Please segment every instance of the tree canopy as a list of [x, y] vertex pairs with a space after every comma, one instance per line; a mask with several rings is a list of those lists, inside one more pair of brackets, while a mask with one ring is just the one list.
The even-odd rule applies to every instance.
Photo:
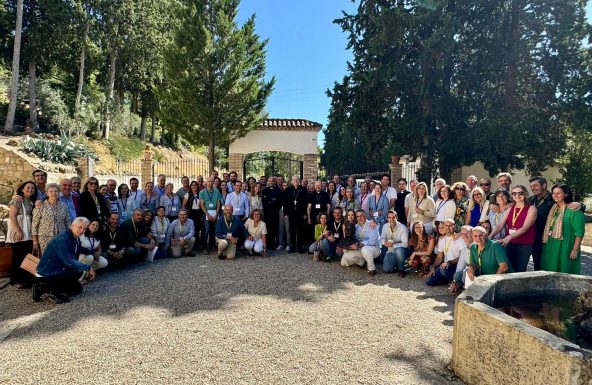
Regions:
[[365, 156], [359, 158], [365, 169], [385, 168], [392, 154], [422, 157], [421, 180], [437, 174], [447, 176], [454, 168], [480, 160], [491, 173], [512, 168], [526, 168], [535, 174], [554, 164], [565, 148], [566, 131], [577, 124], [581, 126], [590, 110], [590, 96], [585, 87], [590, 81], [589, 52], [582, 44], [590, 35], [590, 26], [585, 19], [585, 3], [577, 0], [555, 1], [504, 0], [493, 2], [486, 0], [453, 0], [431, 1], [401, 0], [361, 0], [357, 14], [346, 14], [336, 21], [348, 35], [349, 47], [354, 55], [347, 75], [328, 92], [332, 100], [328, 126], [325, 131], [327, 145], [321, 160], [325, 167], [336, 170], [346, 164], [353, 148]]

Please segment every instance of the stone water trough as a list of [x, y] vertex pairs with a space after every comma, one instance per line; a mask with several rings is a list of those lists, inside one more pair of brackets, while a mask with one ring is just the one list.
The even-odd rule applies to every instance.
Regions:
[[494, 307], [501, 303], [517, 298], [555, 296], [567, 295], [573, 298], [579, 294], [592, 288], [592, 277], [546, 272], [529, 272], [478, 277], [472, 286], [458, 297], [455, 304], [452, 367], [457, 376], [469, 385], [592, 385], [592, 351], [537, 327], [513, 317]]

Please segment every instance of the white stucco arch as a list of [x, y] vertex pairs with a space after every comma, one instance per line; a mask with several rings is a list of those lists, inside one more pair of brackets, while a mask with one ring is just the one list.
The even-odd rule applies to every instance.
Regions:
[[231, 171], [237, 171], [241, 180], [244, 176], [243, 167], [244, 155], [262, 151], [273, 151], [288, 152], [303, 155], [303, 173], [305, 178], [316, 180], [318, 173], [317, 136], [323, 125], [315, 122], [301, 119], [267, 119], [258, 127], [254, 130], [250, 131], [247, 135], [234, 141], [229, 147], [229, 166]]

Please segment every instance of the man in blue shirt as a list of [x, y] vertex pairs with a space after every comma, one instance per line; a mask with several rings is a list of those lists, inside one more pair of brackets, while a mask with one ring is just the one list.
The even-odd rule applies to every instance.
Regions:
[[68, 207], [70, 223], [77, 217], [77, 198], [72, 193], [72, 181], [69, 179], [62, 179], [60, 182], [60, 191], [59, 200], [63, 203]]
[[218, 258], [222, 260], [225, 259], [234, 259], [239, 236], [246, 239], [247, 232], [243, 224], [238, 217], [233, 215], [233, 206], [229, 205], [224, 205], [224, 215], [218, 219], [216, 226], [216, 240], [218, 251]]
[[92, 255], [93, 251], [83, 248], [80, 244], [79, 236], [83, 235], [90, 221], [83, 217], [77, 217], [72, 223], [69, 230], [62, 233], [50, 241], [40, 260], [37, 270], [36, 278], [33, 287], [32, 297], [35, 302], [39, 302], [43, 294], [48, 293], [51, 301], [60, 304], [71, 300], [63, 293], [73, 295], [79, 294], [82, 290], [81, 280], [87, 278], [90, 280], [94, 279], [95, 273], [91, 266], [82, 263], [78, 261], [79, 254]]

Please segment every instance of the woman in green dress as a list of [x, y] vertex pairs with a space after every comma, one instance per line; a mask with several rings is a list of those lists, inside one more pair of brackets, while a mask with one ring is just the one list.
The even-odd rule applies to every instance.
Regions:
[[552, 196], [555, 203], [548, 216], [543, 236], [543, 249], [541, 265], [541, 270], [560, 272], [574, 274], [580, 274], [581, 270], [581, 255], [580, 246], [584, 235], [585, 227], [585, 221], [584, 214], [580, 211], [575, 211], [566, 206], [573, 201], [573, 195], [571, 189], [566, 184], [558, 184], [552, 187]]

